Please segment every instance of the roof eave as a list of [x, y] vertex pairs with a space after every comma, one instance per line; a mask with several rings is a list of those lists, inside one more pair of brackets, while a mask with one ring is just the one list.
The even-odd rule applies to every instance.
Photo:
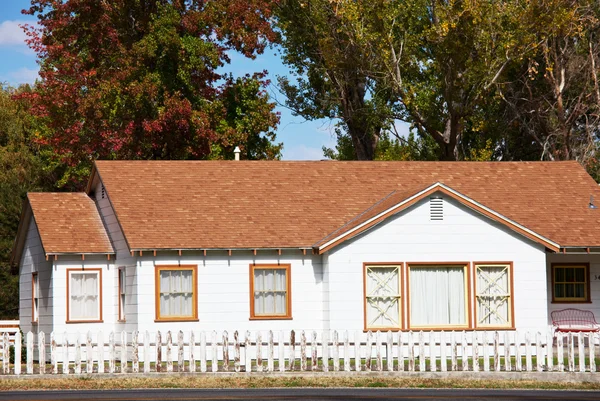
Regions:
[[[28, 197], [26, 197], [22, 203], [22, 209], [16, 236], [13, 245], [9, 261], [11, 265], [19, 263], [21, 258], [30, 223], [33, 213]], [[43, 244], [41, 244], [42, 248], [43, 250]]]

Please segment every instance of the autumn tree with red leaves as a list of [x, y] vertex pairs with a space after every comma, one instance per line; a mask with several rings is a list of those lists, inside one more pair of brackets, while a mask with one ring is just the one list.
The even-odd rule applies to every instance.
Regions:
[[219, 73], [219, 68], [230, 62], [228, 53], [236, 51], [251, 59], [262, 52], [274, 36], [269, 23], [273, 2], [252, 0], [32, 0], [32, 7], [23, 13], [38, 17], [38, 26], [25, 26], [29, 38], [28, 44], [38, 55], [40, 62], [40, 79], [36, 91], [26, 94], [33, 105], [32, 112], [43, 121], [48, 130], [36, 139], [49, 147], [65, 169], [61, 184], [71, 187], [80, 185], [88, 173], [91, 159], [201, 159], [230, 158], [235, 146], [240, 146], [246, 159], [279, 158], [281, 145], [275, 144], [274, 129], [280, 120], [265, 90], [264, 72], [237, 78]]

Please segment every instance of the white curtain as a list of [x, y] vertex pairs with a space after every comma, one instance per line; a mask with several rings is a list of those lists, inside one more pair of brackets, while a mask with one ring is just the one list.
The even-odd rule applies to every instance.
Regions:
[[193, 275], [191, 270], [162, 270], [160, 273], [160, 317], [174, 316], [179, 317], [193, 317]]
[[418, 267], [410, 266], [410, 318], [411, 326], [433, 326], [466, 325], [465, 287], [464, 267], [443, 266], [437, 267]]
[[70, 320], [97, 320], [100, 318], [99, 313], [99, 272], [72, 272], [70, 280]]
[[287, 312], [287, 278], [285, 269], [254, 269], [254, 313], [257, 315], [285, 315]]
[[367, 308], [367, 327], [384, 327], [388, 328], [395, 327], [400, 327], [400, 318], [399, 299], [400, 295], [398, 271], [398, 267], [368, 267], [366, 276]]
[[506, 266], [477, 266], [477, 322], [482, 325], [501, 326], [509, 325], [509, 311], [510, 299], [508, 270]]

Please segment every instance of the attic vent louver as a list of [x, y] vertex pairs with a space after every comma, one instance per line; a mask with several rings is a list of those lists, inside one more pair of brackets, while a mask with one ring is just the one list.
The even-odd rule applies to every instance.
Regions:
[[444, 216], [443, 213], [443, 199], [440, 197], [431, 197], [430, 200], [430, 220], [433, 221], [439, 220], [443, 220]]
[[104, 199], [105, 199], [105, 188], [103, 184], [101, 187], [101, 198]]

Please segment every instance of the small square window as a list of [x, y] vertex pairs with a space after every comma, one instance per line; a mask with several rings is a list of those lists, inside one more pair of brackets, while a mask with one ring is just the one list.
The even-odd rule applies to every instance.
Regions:
[[589, 265], [585, 264], [578, 265], [574, 264], [572, 265], [552, 265], [552, 288], [553, 302], [562, 302], [566, 303], [573, 302], [590, 302], [589, 287]]
[[98, 322], [102, 321], [102, 295], [101, 290], [102, 286], [101, 282], [102, 280], [101, 269], [67, 269], [67, 322]]
[[258, 266], [250, 265], [251, 295], [250, 301], [251, 305], [251, 319], [287, 319], [291, 318], [291, 288], [290, 265], [266, 265]]
[[156, 321], [189, 321], [198, 319], [197, 304], [197, 266], [156, 266]]

